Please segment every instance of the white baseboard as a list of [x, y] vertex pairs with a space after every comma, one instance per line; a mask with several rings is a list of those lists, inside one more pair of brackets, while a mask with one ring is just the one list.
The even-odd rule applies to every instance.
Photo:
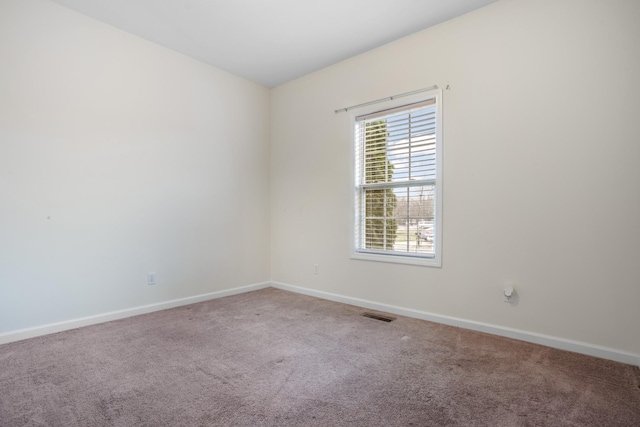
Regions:
[[570, 351], [632, 365], [640, 366], [640, 355], [622, 351], [615, 349], [557, 337], [505, 327], [469, 320], [447, 316], [370, 301], [291, 285], [279, 282], [271, 282], [271, 286], [279, 289], [352, 305], [374, 310], [395, 314], [468, 329], [542, 345], [558, 349]]
[[271, 287], [302, 294], [361, 307], [463, 328], [487, 333], [597, 357], [633, 365], [640, 366], [640, 355], [602, 346], [531, 332], [474, 321], [431, 313], [320, 291], [272, 281], [259, 283], [241, 287], [136, 307], [60, 322], [35, 327], [0, 333], [0, 344], [12, 342], [119, 319], [238, 294]]
[[241, 287], [183, 298], [126, 309], [75, 319], [29, 328], [6, 332], [0, 334], [0, 344], [3, 344], [49, 334], [124, 318], [195, 303], [262, 289], [270, 287], [270, 282], [264, 282]]

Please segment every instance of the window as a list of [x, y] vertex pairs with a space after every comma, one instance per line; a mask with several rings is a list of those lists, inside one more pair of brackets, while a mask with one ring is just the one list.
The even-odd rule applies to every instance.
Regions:
[[441, 266], [441, 186], [441, 160], [440, 91], [428, 95], [422, 94], [399, 105], [379, 105], [372, 111], [361, 111], [355, 118], [355, 237], [354, 258], [435, 266]]

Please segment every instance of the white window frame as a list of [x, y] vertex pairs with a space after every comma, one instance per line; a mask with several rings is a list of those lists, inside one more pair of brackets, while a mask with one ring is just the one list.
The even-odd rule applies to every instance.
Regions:
[[[443, 159], [442, 137], [443, 133], [442, 118], [442, 92], [439, 88], [431, 91], [423, 92], [408, 96], [389, 100], [356, 109], [350, 110], [351, 116], [352, 152], [352, 186], [353, 190], [352, 204], [353, 214], [351, 224], [351, 259], [415, 265], [433, 267], [442, 267], [443, 215], [443, 173], [442, 169]], [[358, 145], [356, 138], [356, 119], [361, 116], [389, 109], [406, 106], [431, 99], [435, 99], [436, 123], [436, 173], [434, 219], [434, 255], [429, 257], [398, 254], [382, 254], [369, 252], [358, 249], [358, 242], [361, 237], [355, 234], [359, 228], [357, 225], [361, 219], [358, 207], [358, 194], [360, 190], [357, 176], [359, 165], [356, 164]]]

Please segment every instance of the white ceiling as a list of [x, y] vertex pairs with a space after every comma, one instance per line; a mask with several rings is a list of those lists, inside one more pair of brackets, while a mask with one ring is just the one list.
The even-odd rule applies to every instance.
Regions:
[[268, 87], [274, 87], [314, 71], [489, 4], [494, 0], [230, 0], [52, 0], [60, 4], [116, 27]]

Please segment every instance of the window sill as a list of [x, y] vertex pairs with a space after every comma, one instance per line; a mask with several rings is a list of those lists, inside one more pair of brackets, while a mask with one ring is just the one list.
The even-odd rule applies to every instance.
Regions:
[[422, 258], [397, 255], [388, 255], [354, 252], [350, 258], [356, 260], [360, 260], [401, 264], [410, 265], [441, 268], [441, 261], [436, 258]]

